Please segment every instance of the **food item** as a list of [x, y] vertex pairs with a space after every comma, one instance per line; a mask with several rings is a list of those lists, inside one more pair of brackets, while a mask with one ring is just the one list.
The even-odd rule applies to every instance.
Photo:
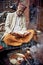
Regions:
[[27, 50], [27, 53], [30, 54], [30, 52], [31, 51]]
[[12, 64], [16, 64], [17, 62], [17, 60], [15, 59], [10, 59], [10, 61]]
[[16, 54], [20, 57], [25, 57], [24, 54], [18, 53]]
[[16, 54], [11, 54], [11, 57], [10, 55], [9, 59], [12, 64], [16, 64], [21, 63], [24, 59], [25, 55], [24, 57], [24, 54], [18, 53], [14, 53]]

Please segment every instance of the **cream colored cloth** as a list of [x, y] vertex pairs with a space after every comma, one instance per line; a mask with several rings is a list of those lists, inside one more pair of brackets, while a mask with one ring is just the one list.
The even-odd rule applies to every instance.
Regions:
[[25, 30], [26, 32], [26, 30], [25, 26], [23, 30], [23, 27], [20, 26], [23, 25], [22, 20], [22, 18], [17, 16], [15, 26], [12, 32], [15, 33], [13, 32], [18, 33], [22, 32], [20, 33], [22, 34]]

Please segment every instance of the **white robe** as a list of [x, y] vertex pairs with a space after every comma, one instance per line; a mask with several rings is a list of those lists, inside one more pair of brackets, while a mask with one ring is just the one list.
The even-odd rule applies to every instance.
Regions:
[[[5, 32], [2, 38], [7, 34], [11, 32], [13, 32], [13, 29], [15, 29], [16, 20], [18, 20], [17, 22], [19, 21], [20, 24], [20, 27], [18, 26], [18, 24], [16, 26], [18, 26], [19, 27], [18, 30], [21, 30], [22, 29], [22, 31], [26, 30], [26, 19], [25, 19], [24, 15], [18, 19], [17, 19], [18, 16], [17, 16], [17, 13], [15, 12], [14, 13], [8, 13], [5, 23]], [[19, 29], [19, 28], [21, 28]], [[16, 30], [15, 31], [16, 31]]]

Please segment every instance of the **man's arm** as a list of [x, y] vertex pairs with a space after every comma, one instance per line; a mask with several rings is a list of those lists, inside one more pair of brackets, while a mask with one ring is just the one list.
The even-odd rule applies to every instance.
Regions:
[[27, 18], [23, 17], [23, 26], [22, 30], [24, 31], [27, 30], [26, 25], [26, 19]]
[[10, 32], [11, 31], [10, 26], [10, 20], [11, 22], [10, 18], [10, 14], [9, 12], [6, 18], [5, 25], [5, 31]]

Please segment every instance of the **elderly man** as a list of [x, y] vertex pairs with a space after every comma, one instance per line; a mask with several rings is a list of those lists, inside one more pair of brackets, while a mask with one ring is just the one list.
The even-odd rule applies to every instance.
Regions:
[[8, 13], [6, 20], [5, 26], [5, 30], [6, 30], [3, 37], [3, 41], [8, 45], [15, 46], [19, 46], [23, 44], [21, 43], [26, 43], [30, 42], [31, 38], [32, 39], [34, 35], [34, 30], [27, 30], [26, 27], [26, 18], [24, 16], [24, 14], [23, 14], [26, 8], [26, 6], [21, 3], [19, 3], [18, 7], [16, 12], [12, 13]]

